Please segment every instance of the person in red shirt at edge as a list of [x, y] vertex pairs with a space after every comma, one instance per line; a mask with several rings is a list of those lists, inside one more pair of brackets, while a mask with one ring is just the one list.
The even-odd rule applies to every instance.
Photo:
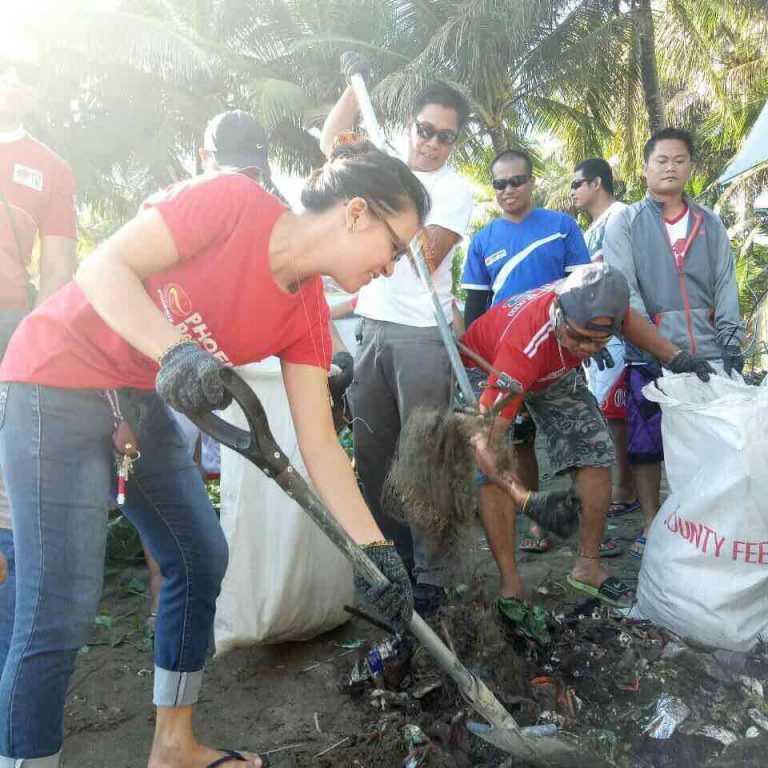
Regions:
[[185, 413], [223, 408], [230, 402], [219, 377], [220, 369], [278, 355], [301, 450], [315, 488], [333, 513], [390, 581], [385, 590], [371, 590], [356, 573], [355, 586], [389, 620], [398, 625], [411, 617], [413, 598], [409, 577], [391, 542], [385, 542], [359, 491], [350, 463], [336, 438], [331, 416], [327, 373], [331, 349], [321, 275], [329, 275], [350, 293], [378, 277], [390, 275], [430, 208], [428, 194], [404, 164], [365, 142], [341, 147], [308, 181], [302, 193], [303, 213], [294, 214], [247, 176], [235, 173], [209, 174], [175, 185], [97, 249], [80, 267], [74, 280], [25, 319], [13, 337], [0, 370], [0, 459], [6, 476], [18, 549], [18, 597], [10, 650], [0, 678], [0, 766], [59, 766], [65, 695], [77, 649], [87, 642], [101, 592], [108, 502], [115, 473], [115, 453], [140, 451], [127, 483], [124, 513], [136, 526], [164, 573], [155, 636], [154, 702], [158, 712], [148, 768], [210, 768], [232, 762], [267, 765], [259, 756], [217, 751], [197, 743], [192, 727], [192, 707], [198, 697], [217, 597], [227, 562], [226, 542], [188, 448], [165, 403]]
[[[31, 62], [17, 61], [0, 56], [0, 360], [13, 332], [26, 314], [72, 278], [76, 265], [76, 219], [73, 176], [66, 162], [25, 130], [22, 120], [33, 109], [37, 100], [38, 70]], [[3, 566], [7, 560], [7, 580], [0, 588], [0, 623], [12, 621], [15, 597], [15, 574], [13, 537], [9, 503], [0, 472], [0, 584], [3, 580]], [[39, 238], [39, 290], [33, 289], [28, 272], [35, 243]], [[0, 669], [7, 651], [6, 638], [0, 635]]]
[[[521, 484], [513, 473], [497, 470], [497, 454], [505, 449], [502, 439], [524, 400], [543, 439], [555, 473], [575, 472], [575, 489], [582, 506], [578, 558], [568, 578], [571, 586], [617, 608], [631, 603], [631, 589], [617, 577], [609, 575], [600, 561], [599, 547], [611, 498], [611, 468], [615, 460], [612, 438], [596, 402], [575, 370], [585, 359], [600, 353], [615, 332], [653, 355], [674, 373], [693, 372], [706, 381], [713, 372], [707, 362], [692, 356], [659, 335], [653, 325], [629, 308], [629, 287], [621, 271], [598, 263], [576, 268], [568, 278], [505, 300], [473, 323], [461, 340], [470, 350], [520, 384], [523, 394], [507, 403], [495, 417], [490, 430], [472, 438], [480, 471], [477, 477], [481, 517], [492, 552], [502, 575], [498, 609], [503, 622], [541, 641], [548, 638], [542, 609], [531, 609], [523, 600], [523, 586], [515, 560], [515, 505], [511, 497], [521, 498]], [[494, 386], [498, 376], [491, 374], [485, 387], [481, 387], [487, 376], [468, 356], [464, 360], [474, 386], [482, 390], [479, 407], [487, 413], [506, 392]]]

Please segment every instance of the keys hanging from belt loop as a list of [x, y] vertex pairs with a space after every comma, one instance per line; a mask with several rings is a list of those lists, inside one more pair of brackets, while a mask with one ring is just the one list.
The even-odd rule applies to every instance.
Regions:
[[114, 424], [113, 445], [117, 455], [117, 504], [119, 508], [125, 503], [126, 493], [126, 484], [132, 469], [133, 462], [140, 457], [136, 437], [131, 427], [121, 413], [117, 392], [113, 390], [108, 390], [103, 393], [111, 408]]
[[126, 484], [129, 476], [132, 470], [132, 466], [134, 458], [127, 454], [123, 454], [117, 461], [117, 490], [116, 501], [119, 508], [124, 505], [126, 497]]

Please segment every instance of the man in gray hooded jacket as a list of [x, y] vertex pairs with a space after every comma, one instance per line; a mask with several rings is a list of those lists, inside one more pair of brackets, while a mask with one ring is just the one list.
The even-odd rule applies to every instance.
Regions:
[[[717, 215], [686, 197], [684, 189], [691, 175], [694, 153], [690, 134], [680, 129], [666, 128], [653, 134], [644, 147], [645, 171], [648, 191], [645, 198], [612, 217], [607, 227], [604, 244], [604, 260], [624, 272], [630, 286], [631, 306], [655, 324], [661, 334], [690, 355], [703, 361], [721, 361], [727, 374], [734, 369], [741, 371], [744, 361], [741, 345], [744, 337], [744, 326], [740, 316], [733, 258], [725, 228]], [[642, 557], [649, 527], [660, 506], [659, 491], [663, 455], [660, 408], [643, 397], [641, 388], [661, 375], [660, 365], [638, 349], [626, 344], [628, 454], [643, 515], [643, 533], [634, 543], [631, 554]]]

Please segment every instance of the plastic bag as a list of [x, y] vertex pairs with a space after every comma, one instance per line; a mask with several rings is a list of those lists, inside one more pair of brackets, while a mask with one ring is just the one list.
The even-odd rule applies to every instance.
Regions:
[[662, 405], [662, 428], [666, 469], [671, 492], [651, 526], [640, 572], [637, 597], [640, 615], [680, 635], [706, 645], [740, 651], [752, 649], [760, 636], [768, 638], [768, 387], [754, 387], [716, 375], [707, 384], [690, 374], [666, 376], [642, 390], [647, 398]]
[[[217, 605], [214, 631], [217, 654], [240, 646], [308, 639], [343, 624], [349, 617], [342, 607], [354, 600], [351, 566], [302, 509], [256, 467], [229, 449], [221, 448], [221, 524], [230, 547], [229, 564]], [[300, 455], [277, 358], [270, 359], [238, 369], [239, 374], [251, 385], [265, 408], [273, 435], [296, 469], [307, 476]], [[244, 415], [237, 405], [232, 405], [221, 414], [228, 422], [247, 429]]]

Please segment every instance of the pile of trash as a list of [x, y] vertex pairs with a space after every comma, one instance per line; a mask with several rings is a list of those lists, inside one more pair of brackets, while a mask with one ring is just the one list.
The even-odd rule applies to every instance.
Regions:
[[[527, 638], [505, 636], [495, 619], [495, 607], [464, 597], [443, 609], [432, 625], [466, 666], [490, 687], [520, 725], [532, 735], [546, 736], [560, 732], [576, 736], [583, 751], [598, 762], [620, 768], [686, 768], [766, 765], [768, 744], [768, 653], [763, 647], [752, 653], [706, 650], [689, 646], [678, 637], [647, 622], [635, 622], [591, 600], [553, 617], [553, 641], [544, 647]], [[384, 765], [411, 768], [442, 766], [520, 766], [470, 733], [482, 727], [451, 681], [443, 675], [426, 652], [407, 637], [389, 636], [361, 648], [355, 666], [342, 670], [341, 688], [371, 711], [371, 731], [356, 741], [361, 762], [351, 759], [343, 765]]]

